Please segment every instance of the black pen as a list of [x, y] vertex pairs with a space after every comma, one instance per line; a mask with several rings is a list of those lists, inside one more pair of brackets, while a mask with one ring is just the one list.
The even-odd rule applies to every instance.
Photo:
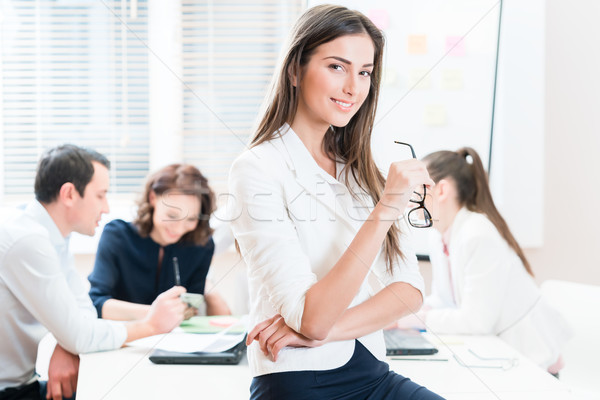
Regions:
[[175, 285], [177, 286], [181, 286], [180, 275], [178, 261], [177, 257], [173, 257], [173, 265], [175, 280]]

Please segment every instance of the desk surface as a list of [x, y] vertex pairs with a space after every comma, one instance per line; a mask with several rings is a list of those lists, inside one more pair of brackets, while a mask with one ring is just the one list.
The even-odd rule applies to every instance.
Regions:
[[[391, 369], [434, 391], [449, 400], [530, 400], [534, 399], [559, 400], [572, 399], [569, 389], [559, 381], [538, 367], [495, 336], [445, 336], [428, 337], [440, 350], [437, 355], [413, 358], [439, 359], [445, 361], [398, 360], [388, 360]], [[138, 348], [125, 348], [114, 351], [82, 355], [77, 393], [77, 400], [116, 399], [164, 399], [169, 398], [248, 399], [251, 379], [246, 358], [237, 366], [177, 365], [156, 365], [147, 360], [150, 350]], [[499, 357], [511, 360], [478, 360], [471, 351], [482, 357]], [[457, 358], [467, 366], [461, 366]], [[497, 368], [502, 366], [509, 369]]]

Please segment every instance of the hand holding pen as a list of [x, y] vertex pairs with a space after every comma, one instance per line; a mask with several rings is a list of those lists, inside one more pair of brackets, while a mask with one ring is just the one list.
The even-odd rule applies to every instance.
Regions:
[[179, 269], [178, 258], [177, 257], [173, 257], [172, 262], [173, 260], [173, 265], [175, 281], [175, 286], [181, 286], [180, 273]]
[[[198, 308], [203, 299], [202, 295], [197, 294], [183, 293], [180, 296], [182, 302], [184, 302], [187, 306], [186, 311], [185, 309], [184, 319], [188, 319], [198, 313]], [[173, 256], [173, 266], [174, 272], [175, 286], [181, 286], [180, 272], [179, 269], [178, 258]]]

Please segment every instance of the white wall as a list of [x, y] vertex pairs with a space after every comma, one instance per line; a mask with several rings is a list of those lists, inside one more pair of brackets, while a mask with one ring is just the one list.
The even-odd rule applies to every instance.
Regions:
[[545, 35], [545, 0], [503, 0], [494, 124], [494, 132], [492, 146], [492, 160], [490, 172], [490, 183], [495, 202], [517, 240], [524, 247], [537, 248], [543, 245], [544, 217], [543, 213], [544, 149]]
[[[540, 282], [551, 278], [600, 285], [600, 252], [594, 251], [600, 244], [600, 232], [597, 227], [600, 220], [597, 213], [600, 203], [600, 127], [598, 116], [600, 111], [600, 3], [596, 0], [546, 0], [545, 5], [545, 76], [543, 88], [545, 99], [544, 107], [545, 111], [543, 141], [543, 182], [532, 182], [533, 186], [541, 185], [543, 193], [542, 212], [543, 235], [541, 247], [524, 249]], [[516, 199], [523, 198], [523, 207], [536, 207], [527, 201], [528, 192], [526, 188], [514, 193]], [[539, 15], [533, 17], [539, 22]], [[527, 115], [527, 110], [523, 110], [523, 115]]]
[[600, 232], [598, 228], [600, 197], [600, 92], [600, 3], [596, 0], [547, 0], [546, 5], [546, 52], [544, 161], [544, 228], [543, 247], [536, 249], [525, 250], [539, 281], [553, 278], [600, 285]]

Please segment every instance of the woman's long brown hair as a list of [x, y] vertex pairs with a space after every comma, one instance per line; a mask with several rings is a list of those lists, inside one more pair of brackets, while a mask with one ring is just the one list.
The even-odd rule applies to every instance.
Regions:
[[[330, 127], [326, 133], [323, 142], [324, 151], [334, 160], [341, 159], [350, 168], [345, 168], [346, 183], [350, 172], [357, 183], [372, 199], [375, 205], [379, 201], [386, 181], [375, 164], [371, 151], [371, 137], [377, 105], [382, 72], [382, 62], [384, 39], [382, 32], [363, 14], [340, 6], [328, 5], [320, 5], [307, 10], [299, 19], [291, 33], [287, 49], [279, 69], [279, 73], [273, 77], [270, 94], [265, 102], [265, 110], [250, 144], [254, 146], [272, 139], [277, 131], [286, 123], [291, 125], [296, 114], [299, 98], [299, 83], [302, 78], [302, 67], [306, 65], [318, 46], [345, 35], [368, 34], [373, 41], [374, 49], [374, 66], [371, 76], [370, 91], [362, 106], [345, 127]], [[395, 258], [402, 255], [399, 244], [400, 229], [394, 223], [387, 233], [384, 245], [384, 250], [390, 274]], [[292, 83], [292, 76], [298, 76], [297, 88]]]
[[429, 154], [424, 159], [430, 176], [436, 183], [443, 179], [449, 177], [455, 182], [458, 192], [459, 203], [471, 211], [482, 213], [486, 215], [509, 245], [519, 257], [528, 273], [533, 277], [533, 271], [521, 248], [511, 232], [507, 224], [497, 209], [493, 200], [489, 186], [487, 174], [484, 169], [480, 158], [476, 151], [468, 146], [455, 151], [440, 151]]

